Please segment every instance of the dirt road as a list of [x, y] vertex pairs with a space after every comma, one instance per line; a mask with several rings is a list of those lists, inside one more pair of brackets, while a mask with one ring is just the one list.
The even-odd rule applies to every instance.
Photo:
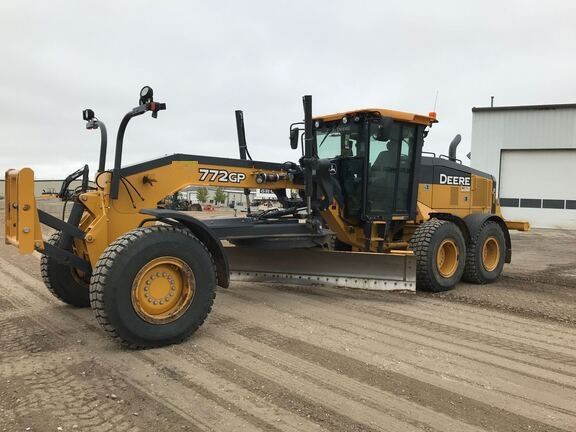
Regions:
[[[212, 314], [198, 333], [181, 345], [146, 351], [126, 351], [109, 339], [99, 328], [90, 309], [74, 309], [55, 301], [40, 281], [37, 258], [16, 256], [14, 249], [0, 244], [0, 431], [178, 431], [457, 431], [576, 431], [576, 316], [570, 271], [556, 282], [534, 280], [534, 273], [542, 274], [549, 266], [522, 268], [531, 257], [518, 251], [519, 265], [509, 267], [504, 281], [489, 287], [459, 286], [458, 290], [440, 296], [382, 293], [275, 285], [236, 283], [228, 290], [219, 289]], [[538, 240], [543, 249], [560, 240], [545, 234]], [[568, 267], [571, 257], [554, 265]], [[527, 301], [513, 301], [525, 292]], [[539, 313], [540, 305], [549, 312]]]

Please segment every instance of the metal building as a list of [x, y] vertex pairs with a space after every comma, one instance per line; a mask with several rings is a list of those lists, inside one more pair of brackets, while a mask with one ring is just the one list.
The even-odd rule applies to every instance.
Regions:
[[533, 227], [552, 228], [567, 228], [576, 229], [576, 103], [555, 105], [513, 106], [501, 107], [472, 108], [473, 116], [471, 150], [471, 165], [475, 168], [492, 174], [497, 180], [498, 195], [504, 216], [511, 219], [527, 219]]

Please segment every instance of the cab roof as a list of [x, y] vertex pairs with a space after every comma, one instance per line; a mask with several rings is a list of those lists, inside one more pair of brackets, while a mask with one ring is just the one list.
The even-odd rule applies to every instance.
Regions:
[[313, 120], [320, 120], [326, 122], [337, 120], [346, 117], [351, 117], [362, 114], [375, 114], [385, 117], [389, 117], [401, 121], [418, 124], [427, 125], [438, 122], [436, 118], [436, 113], [432, 112], [427, 115], [423, 115], [379, 108], [365, 108], [356, 110], [337, 113], [314, 117]]

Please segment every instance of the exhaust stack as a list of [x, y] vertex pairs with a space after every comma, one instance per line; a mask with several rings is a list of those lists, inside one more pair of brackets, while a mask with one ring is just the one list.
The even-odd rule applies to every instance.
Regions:
[[457, 134], [451, 142], [449, 146], [449, 151], [448, 156], [450, 161], [455, 161], [457, 160], [456, 155], [456, 150], [458, 146], [461, 141], [461, 135]]

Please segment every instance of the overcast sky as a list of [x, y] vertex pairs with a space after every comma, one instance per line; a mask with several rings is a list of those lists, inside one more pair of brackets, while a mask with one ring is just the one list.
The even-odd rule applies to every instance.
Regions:
[[34, 168], [38, 178], [62, 178], [88, 161], [93, 170], [98, 160], [99, 132], [85, 131], [80, 111], [90, 106], [108, 127], [111, 142], [108, 160], [111, 167], [116, 128], [123, 114], [137, 104], [140, 86], [152, 85], [156, 99], [169, 105], [157, 120], [142, 116], [132, 121], [125, 138], [125, 164], [176, 153], [238, 157], [233, 110], [244, 109], [249, 147], [254, 159], [275, 161], [298, 160], [299, 153], [289, 149], [288, 124], [303, 119], [301, 96], [312, 93], [315, 115], [363, 107], [382, 107], [425, 114], [433, 109], [435, 96], [439, 92], [436, 109], [440, 123], [433, 127], [425, 143], [425, 150], [446, 153], [449, 142], [457, 132], [464, 136], [458, 154], [462, 159], [470, 147], [472, 106], [488, 106], [492, 94], [496, 105], [575, 103], [576, 95], [576, 2], [564, 0], [549, 1], [413, 1], [405, 2], [367, 1], [130, 1], [0, 1], [0, 169], [27, 166]]

